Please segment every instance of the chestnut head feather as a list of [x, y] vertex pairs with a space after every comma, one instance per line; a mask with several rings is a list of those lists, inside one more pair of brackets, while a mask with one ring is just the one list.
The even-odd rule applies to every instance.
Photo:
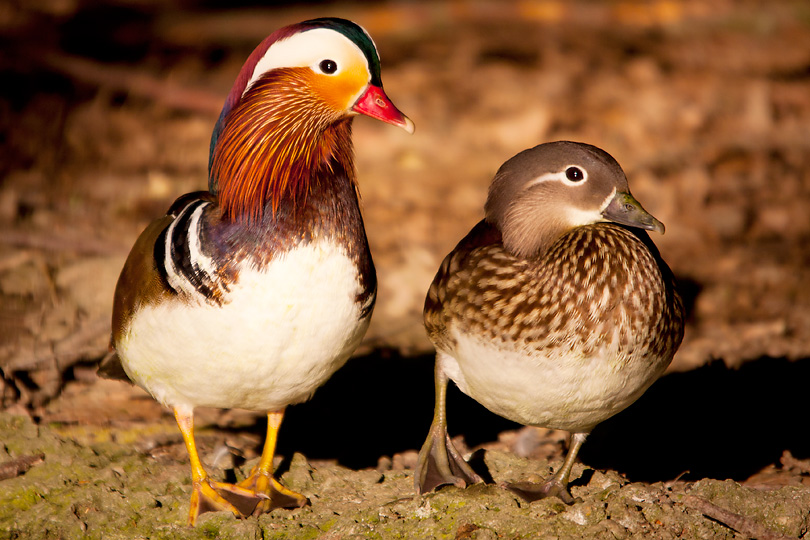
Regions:
[[[280, 29], [264, 40], [245, 63], [226, 101], [212, 136], [209, 166], [209, 190], [217, 195], [225, 219], [259, 220], [268, 204], [273, 214], [285, 198], [295, 201], [306, 193], [312, 179], [323, 172], [345, 176], [353, 182], [355, 177], [350, 133], [351, 116], [365, 114], [412, 131], [412, 122], [394, 107], [381, 88], [379, 59], [374, 42], [360, 26], [342, 19], [315, 19]], [[375, 96], [369, 107], [369, 96]]]

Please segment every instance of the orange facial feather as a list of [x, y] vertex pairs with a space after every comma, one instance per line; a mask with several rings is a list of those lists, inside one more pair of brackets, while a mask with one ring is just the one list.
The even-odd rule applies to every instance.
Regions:
[[244, 219], [255, 222], [260, 221], [268, 201], [274, 216], [282, 199], [289, 198], [295, 201], [305, 196], [310, 182], [316, 172], [331, 168], [332, 158], [336, 159], [354, 182], [354, 170], [350, 137], [350, 118], [340, 123], [345, 114], [320, 98], [319, 92], [311, 92], [313, 74], [306, 68], [279, 69], [260, 79], [249, 89], [228, 116], [214, 152], [211, 174], [217, 181], [219, 202], [225, 219]]

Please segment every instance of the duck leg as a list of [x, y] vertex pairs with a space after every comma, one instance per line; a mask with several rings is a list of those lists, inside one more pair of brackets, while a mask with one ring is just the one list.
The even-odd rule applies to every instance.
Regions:
[[525, 500], [530, 502], [551, 496], [556, 496], [570, 506], [577, 501], [571, 494], [568, 488], [570, 474], [578, 453], [588, 434], [584, 433], [572, 433], [571, 446], [561, 467], [551, 478], [542, 484], [537, 484], [526, 482], [507, 484], [507, 488], [519, 495]]
[[434, 415], [428, 436], [419, 454], [414, 476], [416, 492], [420, 494], [431, 491], [442, 485], [450, 484], [460, 487], [483, 481], [481, 477], [475, 473], [454, 447], [447, 432], [446, 411], [446, 399], [448, 379], [437, 360], [435, 364], [435, 400]]
[[177, 423], [183, 436], [190, 460], [192, 472], [192, 492], [189, 513], [188, 524], [193, 527], [199, 514], [211, 511], [230, 511], [237, 517], [243, 517], [250, 514], [252, 510], [263, 497], [249, 490], [234, 485], [211, 480], [203, 467], [197, 451], [193, 433], [193, 412], [185, 412], [175, 407], [174, 412]]
[[253, 468], [250, 475], [243, 481], [238, 484], [239, 488], [244, 488], [264, 497], [253, 510], [253, 516], [270, 511], [275, 508], [298, 508], [306, 505], [310, 502], [305, 496], [284, 487], [273, 475], [273, 459], [277, 440], [277, 436], [284, 414], [284, 410], [268, 413], [268, 430], [261, 458], [259, 464]]

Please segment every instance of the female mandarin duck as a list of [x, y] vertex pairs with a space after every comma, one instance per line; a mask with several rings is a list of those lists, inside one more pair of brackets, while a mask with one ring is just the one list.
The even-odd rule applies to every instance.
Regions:
[[[112, 346], [127, 376], [174, 412], [190, 457], [193, 483], [188, 523], [193, 525], [201, 511], [225, 510], [241, 516], [307, 504], [307, 498], [282, 486], [273, 476], [272, 462], [277, 434], [286, 406], [307, 400], [349, 357], [367, 330], [376, 296], [376, 277], [359, 208], [351, 136], [352, 117], [361, 113], [413, 132], [413, 123], [392, 104], [383, 91], [377, 50], [368, 33], [347, 19], [321, 18], [281, 28], [264, 40], [247, 59], [227, 99], [212, 136], [209, 169], [209, 191], [184, 194], [171, 206], [168, 215], [150, 224], [137, 240], [120, 275], [115, 294], [112, 327]], [[268, 412], [268, 433], [260, 461], [245, 481], [235, 485], [210, 480], [200, 461], [193, 436], [193, 410], [198, 406], [247, 409]]]
[[565, 430], [573, 434], [571, 447], [562, 466], [552, 478], [539, 485], [523, 483], [508, 486], [528, 500], [554, 495], [569, 504], [575, 502], [568, 489], [568, 480], [578, 450], [593, 427], [632, 404], [660, 376], [671, 361], [683, 338], [684, 311], [674, 278], [646, 231], [664, 232], [663, 224], [643, 209], [631, 195], [625, 175], [618, 163], [604, 150], [585, 144], [562, 141], [540, 145], [516, 155], [502, 166], [491, 183], [484, 217], [444, 260], [428, 292], [424, 309], [425, 327], [437, 350], [435, 369], [436, 400], [433, 423], [418, 458], [415, 474], [415, 489], [421, 494], [448, 483], [459, 486], [482, 481], [455, 449], [447, 433], [446, 392], [450, 378], [465, 393], [495, 413], [519, 423]]

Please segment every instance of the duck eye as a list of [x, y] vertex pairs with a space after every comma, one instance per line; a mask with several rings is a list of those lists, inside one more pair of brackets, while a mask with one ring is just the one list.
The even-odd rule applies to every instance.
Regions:
[[571, 181], [576, 182], [582, 181], [585, 177], [584, 172], [580, 168], [572, 166], [567, 168], [565, 172], [567, 179]]
[[319, 67], [322, 72], [326, 74], [334, 74], [337, 70], [337, 64], [334, 60], [326, 59], [320, 62]]

